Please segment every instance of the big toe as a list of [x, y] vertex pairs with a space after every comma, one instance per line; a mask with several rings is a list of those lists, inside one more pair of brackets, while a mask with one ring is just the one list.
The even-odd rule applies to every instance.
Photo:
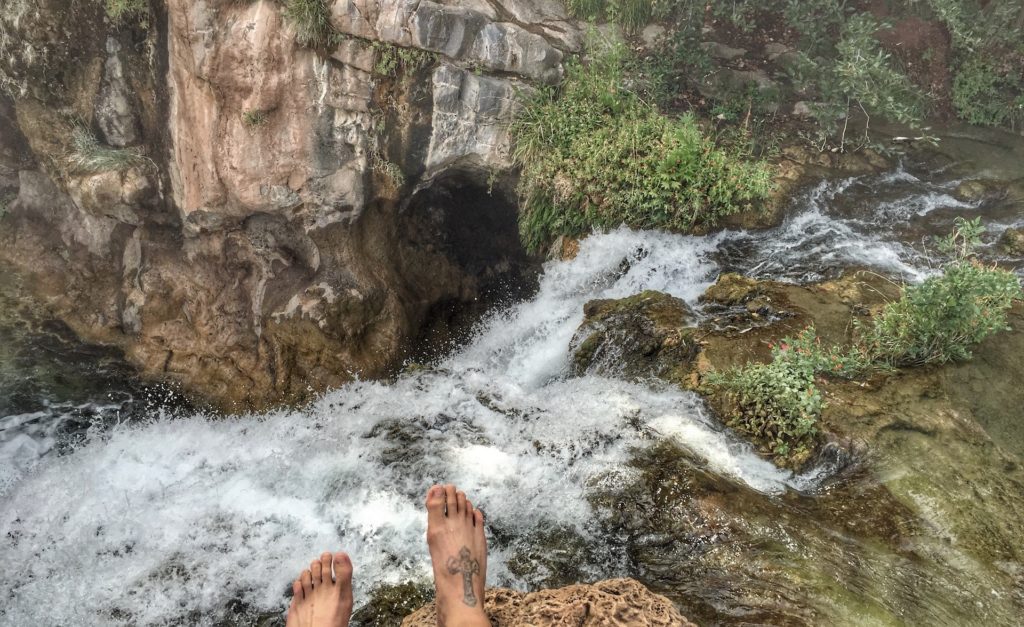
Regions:
[[428, 527], [433, 527], [444, 523], [445, 516], [445, 504], [446, 500], [445, 493], [445, 489], [440, 486], [436, 485], [428, 490], [425, 503], [428, 514]]
[[350, 557], [344, 552], [333, 553], [332, 558], [336, 584], [337, 584], [343, 603], [347, 603], [351, 605], [353, 601], [352, 576], [353, 572], [353, 566]]

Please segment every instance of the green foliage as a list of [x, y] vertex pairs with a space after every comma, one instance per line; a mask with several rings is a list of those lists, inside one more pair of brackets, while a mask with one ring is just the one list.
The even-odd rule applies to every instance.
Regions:
[[973, 124], [1008, 127], [1014, 129], [1024, 128], [1024, 4], [1002, 0], [983, 2], [976, 0], [907, 0], [909, 4], [925, 9], [936, 19], [942, 23], [951, 34], [955, 56], [953, 64], [953, 103], [959, 117]]
[[824, 405], [815, 381], [816, 374], [851, 379], [877, 369], [970, 359], [973, 347], [990, 335], [1008, 328], [1006, 315], [1014, 300], [1024, 298], [1019, 279], [1011, 272], [984, 265], [973, 257], [983, 229], [980, 219], [969, 221], [958, 217], [952, 234], [939, 243], [939, 249], [952, 257], [941, 275], [905, 289], [902, 298], [886, 305], [869, 323], [858, 325], [858, 340], [850, 347], [824, 346], [812, 326], [804, 329], [796, 338], [787, 338], [772, 347], [772, 360], [767, 364], [750, 364], [722, 373], [708, 373], [704, 383], [724, 400], [728, 425], [754, 437], [783, 459], [804, 451], [816, 432], [816, 424]]
[[1016, 128], [1024, 125], [1024, 70], [1015, 74], [1000, 69], [993, 60], [979, 56], [975, 56], [967, 61], [958, 71], [953, 81], [953, 102], [959, 116], [972, 124], [988, 126], [1008, 126]]
[[242, 116], [242, 120], [245, 125], [251, 128], [263, 126], [269, 119], [269, 111], [254, 109], [243, 111]]
[[636, 228], [658, 228], [684, 232], [715, 225], [722, 217], [750, 207], [768, 194], [771, 188], [770, 170], [762, 163], [746, 161], [721, 148], [705, 136], [693, 117], [669, 118], [625, 88], [624, 63], [626, 52], [622, 45], [612, 43], [593, 57], [587, 66], [575, 61], [567, 63], [567, 79], [559, 90], [541, 89], [510, 128], [516, 143], [514, 157], [523, 170], [519, 189], [524, 201], [519, 223], [525, 246], [535, 251], [559, 235], [578, 237], [595, 228], [610, 228], [624, 224]]
[[567, 6], [573, 15], [585, 19], [605, 19], [620, 25], [628, 32], [635, 32], [650, 22], [654, 14], [657, 0], [567, 0]]
[[729, 426], [752, 436], [758, 441], [767, 445], [774, 454], [783, 458], [804, 453], [810, 448], [818, 431], [817, 424], [824, 406], [822, 395], [815, 383], [815, 359], [810, 354], [815, 341], [814, 329], [804, 330], [796, 339], [786, 339], [772, 349], [772, 360], [766, 364], [750, 364], [722, 373], [711, 373], [705, 377], [705, 383], [720, 393], [730, 411], [726, 421]]
[[897, 366], [945, 362], [970, 359], [975, 345], [990, 335], [1008, 328], [1006, 314], [1014, 300], [1023, 297], [1019, 280], [1012, 272], [985, 265], [973, 257], [973, 250], [982, 229], [980, 219], [969, 221], [959, 218], [951, 236], [942, 242], [941, 248], [953, 254], [953, 260], [946, 265], [942, 275], [930, 278], [918, 285], [907, 287], [901, 299], [888, 304], [863, 330], [863, 344], [874, 360]]
[[310, 48], [325, 49], [333, 47], [337, 45], [342, 36], [331, 27], [329, 4], [327, 0], [285, 0], [284, 14], [296, 30], [296, 39], [299, 44]]
[[122, 21], [134, 16], [142, 16], [148, 14], [149, 9], [148, 0], [105, 0], [105, 9], [106, 13], [110, 19], [116, 22]]
[[408, 74], [436, 63], [438, 58], [436, 53], [418, 49], [401, 47], [375, 40], [372, 45], [377, 54], [377, 60], [374, 67], [374, 72], [382, 76], [397, 77], [401, 70]]
[[0, 193], [0, 218], [3, 218], [7, 213], [11, 204], [16, 198], [16, 194], [12, 193]]
[[88, 129], [82, 126], [76, 126], [72, 132], [72, 149], [68, 159], [71, 170], [75, 172], [86, 174], [110, 171], [123, 171], [135, 167], [141, 167], [151, 163], [149, 159], [136, 149], [132, 148], [124, 149], [111, 148], [100, 143]]

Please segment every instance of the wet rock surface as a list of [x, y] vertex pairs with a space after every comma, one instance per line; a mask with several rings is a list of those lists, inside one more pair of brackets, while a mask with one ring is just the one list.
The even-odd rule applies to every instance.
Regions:
[[[6, 3], [0, 11], [3, 51], [0, 78], [13, 89], [0, 98], [0, 202], [0, 258], [34, 286], [34, 294], [85, 339], [119, 346], [148, 376], [179, 381], [187, 390], [230, 410], [297, 401], [353, 378], [384, 376], [410, 354], [433, 321], [465, 306], [485, 303], [496, 286], [526, 285], [532, 269], [516, 238], [508, 124], [531, 85], [559, 79], [565, 52], [578, 46], [579, 32], [559, 4], [540, 0], [499, 3], [330, 2], [332, 24], [348, 37], [326, 52], [298, 46], [293, 28], [276, 2], [167, 2], [139, 20], [109, 21], [101, 4], [48, 0], [31, 11], [25, 2]], [[84, 133], [95, 138], [91, 149], [116, 160], [98, 169], [78, 170], [66, 157], [82, 152], [76, 138]], [[413, 48], [426, 62], [381, 73], [381, 55], [398, 54], [396, 46]], [[466, 253], [458, 248], [468, 241], [460, 233], [481, 227]]]
[[688, 372], [689, 365], [699, 349], [695, 335], [696, 329], [690, 326], [693, 316], [685, 302], [662, 292], [648, 291], [625, 299], [589, 301], [584, 308], [584, 319], [573, 340], [574, 348], [572, 362], [573, 372], [578, 375], [589, 373], [630, 378], [658, 377], [677, 381]]
[[[493, 627], [515, 627], [533, 625], [569, 625], [588, 626], [689, 627], [694, 624], [683, 617], [669, 599], [652, 592], [640, 583], [631, 579], [616, 579], [589, 584], [575, 585], [557, 589], [525, 593], [507, 589], [487, 589], [484, 606]], [[432, 627], [437, 624], [436, 607], [431, 603], [405, 618], [402, 627]]]

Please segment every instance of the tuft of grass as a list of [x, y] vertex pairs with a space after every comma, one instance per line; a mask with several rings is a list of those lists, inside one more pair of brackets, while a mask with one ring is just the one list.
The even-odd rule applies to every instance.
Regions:
[[318, 49], [327, 49], [336, 46], [343, 37], [335, 31], [330, 23], [330, 15], [329, 4], [327, 0], [286, 0], [284, 11], [286, 18], [292, 23], [296, 30], [296, 39], [300, 45]]
[[604, 19], [619, 25], [627, 32], [634, 33], [650, 22], [657, 9], [658, 0], [568, 0], [567, 7], [575, 17], [591, 20]]
[[72, 151], [68, 158], [71, 171], [86, 174], [113, 171], [123, 171], [136, 167], [143, 167], [152, 162], [136, 148], [118, 149], [103, 145], [89, 130], [82, 126], [76, 126], [72, 132]]
[[437, 63], [438, 55], [432, 52], [413, 48], [406, 48], [378, 41], [373, 41], [372, 46], [377, 54], [377, 60], [374, 66], [374, 72], [380, 76], [397, 77], [400, 72], [410, 73]]
[[148, 0], [105, 0], [105, 11], [109, 18], [115, 22], [120, 22], [134, 16], [142, 16], [148, 14], [149, 10]]
[[251, 128], [254, 128], [262, 126], [269, 120], [269, 112], [264, 110], [254, 109], [250, 109], [242, 112], [242, 120], [245, 125]]
[[586, 66], [575, 60], [567, 65], [567, 78], [559, 90], [542, 89], [513, 123], [510, 130], [516, 143], [514, 158], [523, 171], [519, 191], [524, 203], [520, 216], [520, 229], [526, 248], [536, 251], [560, 235], [579, 237], [596, 228], [613, 228], [623, 224], [636, 228], [654, 228], [685, 232], [714, 226], [722, 217], [749, 208], [772, 190], [771, 169], [763, 162], [749, 161], [734, 152], [721, 147], [705, 135], [692, 114], [676, 118], [666, 116], [625, 87], [626, 50], [622, 44], [610, 44], [594, 56]]

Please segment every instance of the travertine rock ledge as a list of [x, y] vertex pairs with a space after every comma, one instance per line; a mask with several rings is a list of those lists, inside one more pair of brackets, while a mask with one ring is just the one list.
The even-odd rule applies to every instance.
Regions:
[[[534, 626], [572, 626], [576, 627], [629, 626], [634, 627], [657, 626], [685, 627], [694, 625], [683, 617], [668, 599], [651, 591], [634, 579], [613, 579], [590, 584], [575, 585], [557, 589], [526, 593], [500, 588], [486, 590], [485, 606], [493, 627]], [[433, 627], [437, 625], [436, 606], [431, 603], [403, 619], [402, 627]]]

